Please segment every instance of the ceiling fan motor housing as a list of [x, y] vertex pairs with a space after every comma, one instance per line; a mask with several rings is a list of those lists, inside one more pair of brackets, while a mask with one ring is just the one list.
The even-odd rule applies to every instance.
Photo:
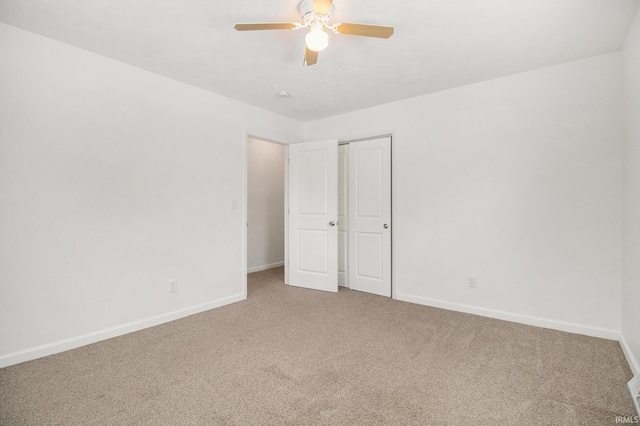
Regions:
[[310, 28], [314, 27], [319, 23], [328, 26], [327, 24], [330, 18], [333, 8], [333, 4], [327, 14], [319, 14], [313, 11], [313, 0], [302, 0], [299, 5], [299, 9], [304, 25]]

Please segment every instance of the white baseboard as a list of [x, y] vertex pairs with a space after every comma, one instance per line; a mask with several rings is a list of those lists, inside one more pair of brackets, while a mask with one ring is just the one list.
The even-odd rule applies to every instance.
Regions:
[[247, 297], [243, 294], [236, 295], [212, 301], [145, 319], [105, 329], [79, 336], [3, 355], [0, 356], [0, 368], [6, 367], [28, 361], [51, 355], [112, 338], [179, 319], [229, 304], [243, 300]]
[[629, 365], [634, 375], [638, 375], [640, 372], [640, 365], [637, 358], [635, 357], [624, 336], [622, 333], [620, 333], [619, 340], [621, 347]]
[[579, 334], [611, 340], [619, 340], [620, 336], [620, 331], [579, 324], [547, 319], [525, 315], [467, 305], [410, 295], [401, 293], [396, 293], [397, 300], [460, 312], [529, 325], [561, 331]]
[[284, 261], [280, 262], [278, 262], [270, 264], [252, 267], [251, 268], [247, 268], [247, 273], [250, 273], [262, 271], [274, 268], [283, 266], [284, 265]]

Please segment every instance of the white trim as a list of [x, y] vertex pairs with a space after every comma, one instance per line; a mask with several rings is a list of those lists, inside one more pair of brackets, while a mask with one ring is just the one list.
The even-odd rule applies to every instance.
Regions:
[[51, 355], [94, 343], [127, 334], [196, 314], [247, 299], [243, 293], [235, 295], [152, 317], [78, 336], [0, 356], [0, 368], [6, 367], [28, 361]]
[[248, 294], [248, 282], [247, 278], [248, 258], [248, 151], [249, 135], [245, 129], [243, 129], [243, 182], [242, 223], [242, 262], [241, 266], [242, 270], [242, 290], [244, 298], [246, 298]]
[[369, 131], [354, 133], [348, 135], [344, 135], [338, 139], [339, 144], [354, 142], [358, 141], [371, 139], [375, 139], [383, 137], [391, 136], [393, 140], [396, 133], [396, 128], [387, 128], [385, 129], [380, 129], [376, 131]]
[[250, 273], [262, 271], [275, 268], [280, 267], [284, 265], [284, 261], [280, 261], [282, 262], [278, 262], [270, 264], [252, 267], [247, 269], [247, 273]]
[[513, 322], [523, 324], [556, 330], [612, 340], [619, 340], [620, 334], [618, 330], [608, 329], [586, 325], [542, 318], [502, 311], [433, 299], [410, 295], [401, 293], [397, 293], [397, 300], [466, 313]]
[[622, 350], [629, 365], [634, 375], [638, 375], [640, 372], [640, 364], [637, 359], [634, 355], [623, 334], [620, 332], [619, 340]]
[[[640, 415], [640, 374], [632, 378], [627, 384], [630, 391], [631, 395], [637, 414]], [[637, 420], [637, 415], [636, 418]]]
[[285, 153], [284, 188], [284, 214], [285, 212], [284, 224], [284, 283], [289, 285], [289, 269], [288, 265], [289, 261], [289, 160], [289, 145], [285, 145]]

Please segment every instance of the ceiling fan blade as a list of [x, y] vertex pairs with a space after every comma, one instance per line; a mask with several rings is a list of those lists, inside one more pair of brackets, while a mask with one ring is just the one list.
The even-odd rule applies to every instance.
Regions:
[[333, 0], [313, 0], [313, 3], [312, 8], [315, 13], [320, 14], [326, 15], [327, 14], [331, 11], [332, 1]]
[[318, 56], [318, 52], [312, 50], [308, 48], [306, 48], [304, 60], [303, 64], [304, 66], [308, 66], [315, 65], [317, 62]]
[[236, 24], [234, 28], [239, 31], [267, 30], [280, 30], [295, 29], [296, 25], [292, 23], [258, 23], [256, 24]]
[[393, 27], [371, 25], [348, 23], [342, 23], [337, 25], [337, 32], [341, 34], [357, 35], [362, 36], [382, 38], [389, 38], [395, 32]]

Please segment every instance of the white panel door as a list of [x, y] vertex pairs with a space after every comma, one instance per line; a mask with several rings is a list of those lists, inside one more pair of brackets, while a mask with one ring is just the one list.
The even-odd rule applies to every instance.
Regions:
[[289, 285], [333, 292], [338, 292], [338, 183], [338, 145], [336, 140], [332, 140], [289, 145], [289, 152], [289, 269]]
[[350, 289], [391, 297], [391, 137], [349, 143], [349, 228], [349, 285]]
[[348, 178], [348, 169], [349, 165], [348, 158], [348, 153], [349, 149], [348, 145], [342, 145], [338, 147], [338, 221], [339, 225], [338, 230], [338, 282], [339, 286], [348, 287], [348, 229], [348, 204], [349, 196], [348, 187], [349, 183]]

